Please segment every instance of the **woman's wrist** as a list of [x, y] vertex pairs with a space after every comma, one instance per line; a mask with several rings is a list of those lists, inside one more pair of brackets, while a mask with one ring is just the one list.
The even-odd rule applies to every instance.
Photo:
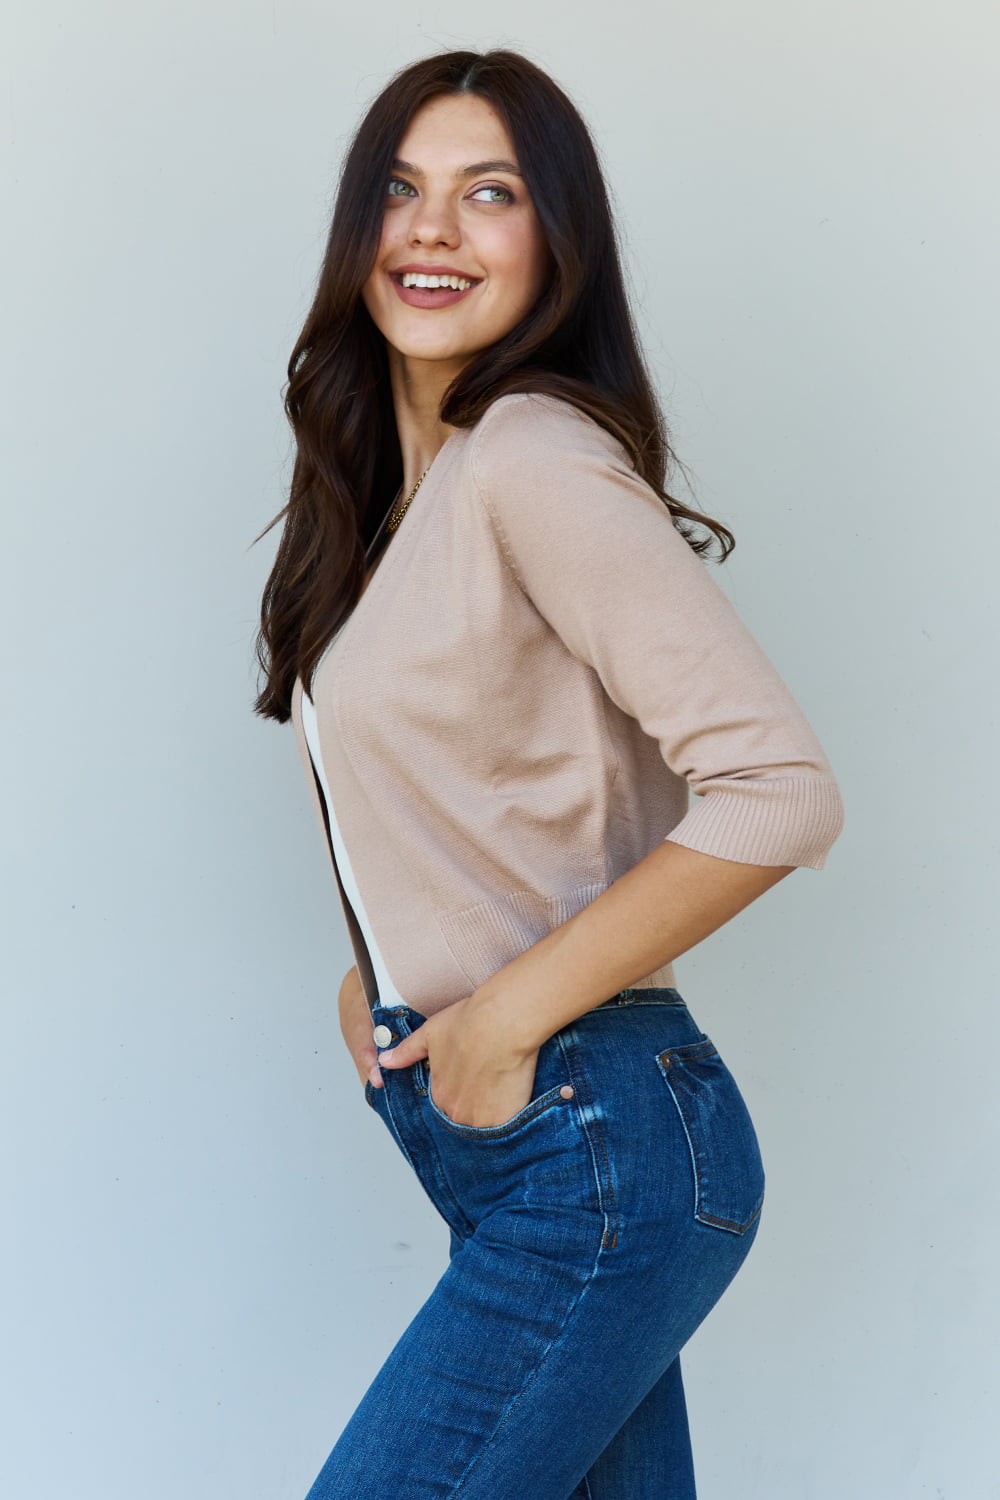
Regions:
[[598, 993], [592, 984], [572, 981], [573, 965], [568, 965], [565, 945], [569, 926], [569, 922], [547, 935], [502, 967], [470, 996], [470, 1003], [490, 1014], [501, 1046], [513, 1056], [523, 1057], [535, 1052], [556, 1031], [616, 992]]
[[533, 997], [523, 984], [503, 980], [503, 969], [468, 997], [467, 1003], [487, 1019], [499, 1051], [512, 1058], [523, 1059], [535, 1052], [555, 1029], [545, 1033], [542, 1017], [532, 1003]]

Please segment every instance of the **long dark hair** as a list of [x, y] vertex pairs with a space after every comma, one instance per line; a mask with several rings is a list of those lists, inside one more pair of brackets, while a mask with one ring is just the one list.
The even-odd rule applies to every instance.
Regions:
[[310, 690], [313, 670], [336, 627], [351, 612], [364, 586], [366, 548], [403, 482], [403, 464], [392, 399], [386, 346], [361, 297], [380, 245], [387, 184], [399, 142], [415, 112], [437, 96], [468, 92], [484, 97], [504, 120], [554, 263], [547, 287], [521, 323], [469, 361], [445, 391], [438, 414], [442, 423], [461, 428], [473, 425], [496, 398], [510, 391], [545, 392], [572, 402], [621, 440], [637, 472], [663, 500], [682, 535], [699, 555], [708, 551], [714, 537], [696, 535], [694, 523], [715, 534], [723, 562], [736, 543], [727, 527], [672, 498], [664, 489], [667, 469], [676, 463], [628, 307], [611, 210], [597, 154], [585, 123], [570, 99], [544, 71], [518, 52], [458, 50], [418, 60], [395, 75], [366, 112], [346, 153], [315, 297], [289, 361], [284, 406], [297, 446], [288, 502], [260, 536], [283, 519], [285, 525], [262, 600], [257, 656], [266, 679], [253, 708], [263, 717], [287, 722], [296, 674]]

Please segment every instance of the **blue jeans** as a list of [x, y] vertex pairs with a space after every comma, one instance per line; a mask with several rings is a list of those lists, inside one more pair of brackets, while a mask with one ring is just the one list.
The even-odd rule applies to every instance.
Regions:
[[[511, 1119], [494, 1127], [455, 1123], [434, 1103], [427, 1059], [383, 1074], [384, 1088], [365, 1083], [365, 1095], [450, 1230], [450, 1263], [369, 1386], [311, 1488], [306, 1500], [648, 1500], [694, 1500], [694, 1478], [679, 1352], [731, 1282], [756, 1237], [765, 1178], [755, 1128], [733, 1076], [675, 988], [626, 989], [554, 1033], [539, 1049], [531, 1101]], [[374, 1008], [373, 1023], [389, 1026], [395, 1043], [427, 1019], [405, 1006]]]

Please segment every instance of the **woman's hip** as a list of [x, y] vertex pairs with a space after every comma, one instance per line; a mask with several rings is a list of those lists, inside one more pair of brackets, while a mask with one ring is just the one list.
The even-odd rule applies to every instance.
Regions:
[[[496, 1229], [498, 1213], [537, 1236], [541, 1253], [590, 1255], [594, 1249], [620, 1253], [628, 1246], [638, 1256], [662, 1254], [664, 1236], [685, 1238], [708, 1254], [716, 1243], [723, 1258], [745, 1254], [755, 1233], [764, 1193], [764, 1171], [753, 1122], [735, 1079], [675, 988], [625, 990], [552, 1034], [539, 1049], [531, 1098], [515, 1116], [497, 1126], [475, 1127], [451, 1120], [434, 1101], [432, 1073], [425, 1058], [407, 1068], [383, 1070], [383, 1088], [365, 1087], [365, 1093], [454, 1233], [465, 1239], [489, 1218]], [[422, 1014], [404, 1006], [374, 1010], [373, 1023], [384, 1028], [379, 1045], [393, 1045], [425, 1022]]]

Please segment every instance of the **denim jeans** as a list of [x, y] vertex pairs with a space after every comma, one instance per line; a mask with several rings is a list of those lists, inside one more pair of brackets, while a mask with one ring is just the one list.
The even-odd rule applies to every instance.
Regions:
[[[734, 1277], [756, 1237], [765, 1176], [754, 1126], [734, 1078], [676, 989], [625, 989], [554, 1033], [539, 1049], [530, 1103], [501, 1125], [480, 1128], [452, 1121], [435, 1103], [427, 1059], [383, 1074], [384, 1088], [365, 1083], [366, 1104], [378, 1115], [450, 1231], [450, 1262], [364, 1394], [310, 1490], [306, 1500], [691, 1500], [696, 1494], [679, 1353]], [[395, 1044], [427, 1019], [409, 1007], [375, 1007], [372, 1023], [389, 1027]]]

